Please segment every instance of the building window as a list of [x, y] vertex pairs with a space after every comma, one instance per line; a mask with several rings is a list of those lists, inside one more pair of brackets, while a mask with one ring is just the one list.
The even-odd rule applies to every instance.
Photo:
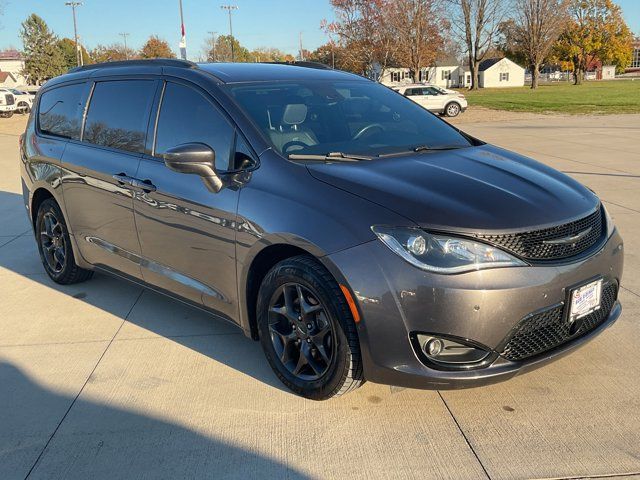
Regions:
[[451, 78], [451, 70], [442, 70], [441, 75], [441, 79], [444, 80], [450, 80]]
[[419, 73], [419, 81], [422, 82], [428, 82], [429, 78], [429, 73], [430, 72], [421, 70]]
[[500, 74], [500, 78], [499, 80], [500, 82], [504, 81], [508, 82], [509, 80], [509, 73], [507, 72], [501, 72]]
[[640, 47], [636, 47], [633, 51], [632, 58], [630, 66], [630, 68], [640, 68]]

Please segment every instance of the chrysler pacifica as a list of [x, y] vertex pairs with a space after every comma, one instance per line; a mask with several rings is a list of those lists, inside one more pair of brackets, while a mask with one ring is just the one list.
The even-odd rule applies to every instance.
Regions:
[[298, 394], [320, 400], [351, 391], [365, 381], [427, 389], [465, 388], [501, 381], [540, 366], [581, 346], [615, 322], [622, 310], [617, 297], [623, 266], [623, 243], [603, 204], [593, 192], [564, 174], [528, 158], [485, 143], [453, 127], [397, 92], [359, 76], [306, 64], [195, 64], [174, 59], [90, 65], [53, 79], [40, 90], [19, 148], [24, 201], [45, 271], [56, 283], [67, 284], [88, 280], [97, 269], [180, 299], [239, 326], [247, 336], [260, 341], [270, 366], [285, 385]]

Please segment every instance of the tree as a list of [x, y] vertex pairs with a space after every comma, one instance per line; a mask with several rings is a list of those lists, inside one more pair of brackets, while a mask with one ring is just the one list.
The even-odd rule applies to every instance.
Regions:
[[336, 35], [338, 39], [337, 44], [343, 48], [344, 55], [343, 59], [346, 69], [364, 75], [372, 75], [377, 69], [378, 79], [383, 75], [385, 70], [392, 60], [399, 40], [398, 36], [389, 20], [392, 16], [393, 0], [330, 0], [335, 13], [336, 20], [331, 23], [324, 21], [321, 26], [329, 36]]
[[[58, 39], [57, 46], [61, 52], [65, 69], [69, 69], [77, 66], [77, 61], [75, 41], [68, 38]], [[83, 63], [85, 65], [92, 63], [91, 57], [85, 48], [81, 44], [80, 47]]]
[[29, 83], [34, 84], [41, 84], [42, 82], [61, 74], [65, 72], [65, 65], [61, 50], [57, 46], [57, 39], [53, 32], [51, 32], [44, 20], [35, 14], [31, 14], [22, 24], [20, 34], [24, 47], [23, 52], [25, 63], [22, 73], [28, 78]]
[[140, 57], [145, 59], [158, 58], [175, 58], [175, 54], [171, 49], [167, 41], [164, 40], [155, 35], [152, 35], [143, 46], [140, 52]]
[[444, 49], [444, 40], [441, 34], [443, 28], [448, 30], [448, 25], [441, 14], [442, 10], [438, 6], [434, 0], [396, 0], [392, 4], [392, 11], [391, 22], [395, 30], [400, 33], [394, 57], [395, 62], [401, 65], [410, 67], [414, 81], [418, 81], [421, 68], [433, 65], [439, 55]]
[[556, 51], [559, 57], [569, 59], [573, 65], [574, 84], [581, 84], [588, 65], [597, 59], [603, 64], [610, 63], [615, 64], [618, 70], [624, 69], [629, 63], [632, 53], [632, 35], [622, 16], [621, 9], [610, 0], [571, 0], [569, 11], [571, 18], [567, 27], [562, 34], [556, 46]]
[[214, 44], [211, 38], [208, 43], [207, 61], [228, 62], [232, 62], [232, 53], [231, 44], [233, 41], [233, 56], [235, 62], [248, 62], [253, 61], [247, 49], [240, 44], [236, 38], [229, 35], [222, 35], [217, 37]]
[[506, 0], [450, 0], [452, 24], [454, 31], [460, 39], [465, 48], [472, 80], [472, 89], [479, 89], [479, 73], [478, 69], [480, 62], [486, 58], [489, 51], [494, 45], [501, 24], [508, 16], [508, 5]]
[[531, 88], [536, 89], [538, 85], [540, 66], [547, 57], [564, 28], [568, 19], [568, 0], [516, 0], [512, 34], [515, 48], [521, 52], [529, 67], [532, 74], [532, 81]]
[[293, 61], [295, 60], [293, 56], [282, 51], [276, 48], [268, 47], [258, 47], [249, 53], [249, 57], [251, 61], [260, 62], [280, 62]]
[[121, 44], [102, 45], [100, 44], [90, 51], [90, 57], [95, 63], [99, 63], [124, 60], [137, 58], [137, 55], [135, 51], [129, 48], [126, 48]]

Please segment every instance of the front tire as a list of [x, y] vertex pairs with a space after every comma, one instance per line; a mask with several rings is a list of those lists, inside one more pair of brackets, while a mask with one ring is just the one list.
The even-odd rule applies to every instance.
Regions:
[[31, 108], [27, 102], [22, 101], [17, 104], [17, 112], [24, 115], [30, 113]]
[[53, 199], [49, 198], [42, 202], [38, 209], [35, 226], [36, 240], [42, 263], [46, 272], [53, 281], [60, 284], [72, 284], [82, 282], [92, 277], [93, 271], [81, 268], [76, 264], [67, 227], [60, 207]]
[[258, 327], [262, 346], [268, 361], [278, 378], [291, 390], [301, 396], [316, 400], [323, 400], [350, 392], [364, 383], [361, 358], [355, 323], [343, 294], [333, 276], [312, 257], [303, 255], [284, 260], [273, 267], [265, 277], [258, 293], [257, 311]]
[[460, 105], [455, 102], [451, 102], [445, 106], [445, 115], [448, 117], [455, 117], [460, 114], [461, 109]]

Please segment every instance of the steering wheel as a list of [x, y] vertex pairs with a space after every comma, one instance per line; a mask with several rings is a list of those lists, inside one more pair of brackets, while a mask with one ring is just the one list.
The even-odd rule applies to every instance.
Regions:
[[384, 127], [378, 123], [374, 123], [366, 126], [359, 130], [352, 138], [352, 140], [357, 140], [364, 137], [369, 135], [375, 131], [375, 130], [379, 130], [381, 132], [385, 131]]
[[[293, 140], [295, 141], [290, 141], [284, 144], [282, 148], [282, 152], [284, 153], [288, 153], [289, 148], [296, 146], [302, 147], [302, 149], [303, 149], [309, 146], [309, 145], [301, 141]], [[300, 149], [295, 149], [298, 150]]]

